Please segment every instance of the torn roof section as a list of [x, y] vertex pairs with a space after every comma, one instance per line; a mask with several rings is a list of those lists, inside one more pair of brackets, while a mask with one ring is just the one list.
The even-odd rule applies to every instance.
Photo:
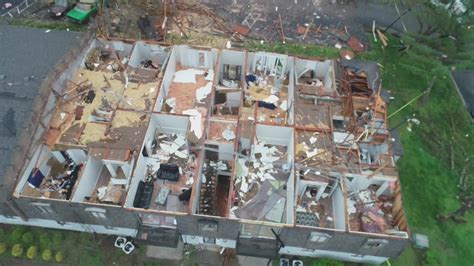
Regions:
[[161, 79], [161, 73], [163, 65], [166, 61], [168, 48], [164, 48], [157, 45], [147, 45], [141, 42], [134, 44], [118, 41], [109, 41], [96, 39], [92, 44], [84, 61], [83, 68], [77, 71], [62, 94], [60, 99], [54, 111], [50, 129], [45, 138], [47, 144], [62, 149], [68, 146], [88, 148], [93, 147], [106, 147], [116, 149], [124, 149], [137, 150], [141, 145], [149, 120], [148, 114], [152, 109], [158, 94], [158, 89]]
[[355, 59], [351, 60], [341, 59], [341, 65], [354, 71], [358, 74], [363, 73], [367, 74], [367, 83], [369, 88], [374, 92], [378, 90], [381, 84], [381, 75], [379, 72], [379, 68], [376, 62], [372, 61], [368, 61], [358, 60]]

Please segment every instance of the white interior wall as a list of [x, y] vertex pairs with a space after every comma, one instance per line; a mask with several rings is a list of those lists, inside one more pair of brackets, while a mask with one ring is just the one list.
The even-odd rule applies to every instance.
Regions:
[[294, 122], [294, 104], [295, 84], [294, 70], [295, 66], [295, 58], [293, 57], [289, 57], [288, 64], [289, 75], [288, 96], [288, 124], [293, 126]]
[[346, 210], [344, 202], [344, 195], [340, 186], [337, 186], [336, 190], [334, 192], [331, 197], [332, 197], [333, 211], [335, 226], [335, 229], [345, 230], [346, 222], [345, 223]]
[[64, 157], [61, 153], [60, 151], [52, 151], [53, 156], [55, 157], [58, 162], [63, 163], [66, 161]]
[[188, 128], [189, 122], [189, 118], [184, 116], [177, 116], [165, 114], [153, 114], [150, 121], [144, 140], [145, 140], [142, 146], [138, 157], [136, 166], [135, 170], [131, 169], [133, 171], [129, 189], [126, 199], [125, 203], [125, 207], [133, 207], [133, 202], [139, 182], [144, 180], [145, 178], [147, 163], [151, 162], [156, 163], [157, 161], [143, 156], [142, 151], [144, 147], [148, 141], [153, 139], [157, 129], [160, 132], [171, 134], [172, 133], [182, 134], [186, 134]]
[[73, 202], [82, 202], [84, 199], [84, 197], [91, 196], [93, 192], [95, 186], [100, 176], [100, 174], [104, 165], [102, 160], [96, 158], [91, 155], [88, 159], [81, 176], [78, 180], [79, 181], [76, 187], [77, 187], [72, 199]]
[[213, 66], [214, 66], [218, 63], [218, 59], [220, 50], [216, 48], [212, 48], [211, 51], [212, 56], [213, 60]]
[[328, 70], [324, 76], [324, 80], [323, 81], [325, 88], [330, 89], [332, 89], [333, 85], [334, 70], [334, 66], [333, 61], [327, 61], [325, 62], [329, 62]]
[[292, 167], [287, 185], [286, 209], [286, 224], [293, 224], [295, 219], [294, 215], [295, 203], [295, 178], [296, 178], [295, 174], [294, 167]]
[[154, 61], [159, 61], [160, 64], [164, 64], [169, 53], [162, 47], [158, 45], [154, 44], [150, 44], [142, 42], [137, 42], [134, 47], [132, 52], [130, 58], [128, 65], [132, 67], [139, 67], [141, 62], [146, 59]]
[[[213, 55], [212, 51], [204, 50], [198, 50], [184, 45], [180, 45], [176, 48], [179, 50], [179, 61], [182, 66], [192, 68], [198, 68], [196, 69], [202, 68], [213, 69], [214, 63]], [[205, 55], [204, 56], [205, 60], [204, 65], [200, 65], [199, 59], [201, 53]]]
[[127, 43], [120, 41], [115, 41], [111, 40], [111, 41], [99, 38], [98, 37], [97, 42], [101, 44], [105, 47], [108, 45], [110, 45], [119, 55], [123, 57], [125, 56], [130, 57], [132, 51], [134, 46], [135, 45]]
[[164, 100], [167, 96], [168, 95], [170, 86], [173, 81], [174, 75], [176, 71], [177, 62], [177, 58], [178, 48], [174, 47], [171, 52], [167, 64], [163, 77], [155, 107], [154, 106], [154, 111], [160, 112], [162, 108], [164, 101]]
[[246, 66], [244, 71], [244, 75], [246, 75], [251, 72], [253, 72], [252, 68], [253, 60], [254, 62], [255, 53], [249, 53], [251, 52], [247, 53], [247, 57]]
[[[256, 136], [259, 141], [263, 141], [267, 144], [274, 145], [284, 145], [288, 147], [292, 144], [293, 134], [293, 128], [276, 126], [272, 126], [259, 124], [256, 127]], [[290, 155], [292, 151], [290, 149], [288, 153]]]
[[219, 66], [219, 79], [223, 78], [222, 77], [224, 66], [225, 64], [232, 65], [236, 65], [241, 66], [243, 76], [245, 73], [244, 67], [245, 59], [245, 52], [228, 50], [222, 50]]
[[48, 174], [42, 171], [46, 171], [49, 172], [49, 170], [44, 167], [48, 165], [46, 165], [48, 160], [53, 156], [46, 145], [41, 145], [39, 146], [38, 146], [27, 166], [22, 174], [20, 181], [19, 181], [17, 186], [15, 189], [15, 193], [20, 193], [25, 185], [33, 169], [36, 167], [40, 168], [41, 172], [45, 175]]
[[[90, 52], [91, 51], [97, 47], [98, 47], [99, 43], [99, 40], [95, 38], [94, 37], [90, 44], [85, 53], [85, 55], [88, 55]], [[79, 67], [81, 68], [85, 68], [85, 61], [87, 58], [87, 56], [83, 56], [83, 57], [80, 62]]]
[[319, 201], [324, 191], [328, 185], [328, 183], [309, 180], [299, 180], [298, 183], [298, 196], [302, 196], [305, 191], [307, 187], [316, 187], [318, 192], [317, 193], [316, 197], [316, 201]]
[[67, 150], [66, 152], [71, 158], [74, 162], [74, 163], [79, 164], [84, 163], [88, 160], [87, 155], [85, 151], [80, 149], [69, 149], [71, 150]]
[[281, 73], [278, 77], [278, 78], [283, 79], [286, 73], [287, 73], [288, 57], [287, 55], [272, 53], [270, 53], [260, 52], [255, 54], [252, 61], [252, 65], [251, 69], [254, 73], [259, 65], [256, 63], [260, 61], [259, 66], [262, 67], [265, 72], [270, 71], [273, 75], [276, 68], [275, 66], [276, 64], [276, 60], [279, 59], [282, 64], [282, 69]]
[[231, 107], [239, 107], [241, 102], [241, 97], [242, 93], [240, 92], [229, 92], [231, 93], [226, 93], [227, 100], [226, 102], [226, 106]]
[[[197, 213], [199, 206], [200, 194], [201, 184], [201, 180], [203, 173], [202, 174], [203, 168], [204, 160], [200, 160], [199, 171], [198, 176], [194, 178], [195, 182], [193, 187], [194, 193], [194, 198], [191, 198], [191, 213]], [[199, 155], [198, 158], [204, 158], [204, 150], [201, 150]]]
[[241, 149], [250, 149], [251, 147], [251, 140], [247, 138], [240, 138]]
[[333, 82], [334, 65], [332, 60], [319, 61], [315, 61], [303, 59], [296, 59], [295, 68], [296, 84], [299, 84], [298, 79], [308, 70], [315, 70], [316, 76], [323, 79], [324, 86], [329, 89], [332, 88]]
[[232, 143], [219, 143], [218, 146], [218, 156], [219, 160], [233, 161], [234, 157], [234, 144]]
[[112, 45], [115, 51], [119, 52], [121, 53], [119, 54], [131, 56], [130, 55], [133, 49], [133, 45], [119, 41], [110, 41], [109, 43]]

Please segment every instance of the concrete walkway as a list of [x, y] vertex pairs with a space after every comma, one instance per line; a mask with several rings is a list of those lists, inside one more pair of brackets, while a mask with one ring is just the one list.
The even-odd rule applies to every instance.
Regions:
[[153, 246], [147, 246], [146, 249], [146, 256], [150, 258], [154, 258], [162, 260], [170, 260], [181, 261], [183, 258], [183, 248], [184, 244], [180, 241], [177, 248], [172, 248]]

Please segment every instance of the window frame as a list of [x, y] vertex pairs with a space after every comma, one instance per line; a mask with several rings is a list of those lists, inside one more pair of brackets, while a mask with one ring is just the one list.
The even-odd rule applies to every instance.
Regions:
[[34, 202], [30, 205], [33, 206], [35, 210], [42, 214], [53, 214], [57, 212], [53, 208], [50, 203]]
[[369, 238], [364, 242], [363, 247], [364, 249], [375, 250], [381, 249], [382, 248], [388, 244], [388, 240], [387, 239]]
[[326, 233], [314, 231], [312, 232], [310, 232], [307, 242], [311, 243], [312, 244], [322, 244], [328, 242], [332, 237], [332, 235]]

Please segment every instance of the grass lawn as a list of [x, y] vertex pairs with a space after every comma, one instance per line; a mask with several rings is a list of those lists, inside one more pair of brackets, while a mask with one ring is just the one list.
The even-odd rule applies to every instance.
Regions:
[[[126, 255], [122, 250], [114, 247], [115, 236], [96, 235], [71, 231], [55, 230], [36, 227], [30, 227], [2, 225], [0, 228], [0, 243], [6, 244], [6, 251], [0, 253], [0, 263], [19, 264], [26, 265], [29, 261], [40, 262], [44, 262], [42, 255], [45, 250], [50, 250], [52, 255], [49, 262], [57, 262], [55, 257], [58, 252], [63, 253], [63, 258], [62, 263], [70, 265], [86, 265], [90, 266], [113, 265], [151, 265], [156, 266], [160, 265], [157, 261], [147, 262], [145, 255], [145, 247], [140, 247], [130, 255]], [[21, 244], [23, 251], [21, 255], [16, 258], [12, 256], [12, 247], [16, 244]], [[37, 246], [37, 255], [33, 258], [27, 258], [27, 251], [30, 246]], [[25, 236], [25, 234], [31, 234], [29, 241]]]
[[[377, 45], [373, 51], [361, 57], [377, 61], [383, 65], [382, 74], [384, 88], [392, 91], [395, 100], [390, 104], [390, 112], [394, 111], [414, 97], [428, 88], [433, 76], [437, 77], [431, 92], [426, 99], [417, 102], [391, 118], [389, 122], [391, 126], [397, 125], [414, 114], [421, 122], [419, 126], [415, 126], [412, 132], [407, 131], [403, 123], [399, 128], [405, 152], [404, 156], [397, 162], [401, 181], [405, 209], [411, 231], [429, 235], [431, 248], [425, 253], [408, 248], [399, 259], [393, 261], [393, 265], [412, 265], [425, 263], [429, 265], [472, 265], [474, 258], [474, 213], [467, 214], [467, 224], [456, 224], [452, 222], [440, 222], [434, 218], [438, 214], [451, 212], [457, 209], [460, 203], [456, 200], [458, 175], [465, 163], [466, 155], [472, 157], [474, 153], [474, 131], [469, 119], [468, 114], [459, 97], [449, 76], [449, 68], [441, 64], [432, 54], [426, 46], [414, 47], [403, 56], [394, 48], [381, 49]], [[451, 161], [450, 142], [453, 142], [453, 151], [455, 171], [451, 170], [450, 161]], [[398, 41], [392, 39], [391, 43]]]
[[71, 22], [67, 20], [56, 21], [54, 20], [42, 20], [26, 18], [16, 17], [14, 18], [6, 18], [6, 20], [10, 25], [19, 26], [38, 28], [46, 29], [59, 30], [81, 31], [85, 31], [88, 29], [87, 24], [80, 24]]

